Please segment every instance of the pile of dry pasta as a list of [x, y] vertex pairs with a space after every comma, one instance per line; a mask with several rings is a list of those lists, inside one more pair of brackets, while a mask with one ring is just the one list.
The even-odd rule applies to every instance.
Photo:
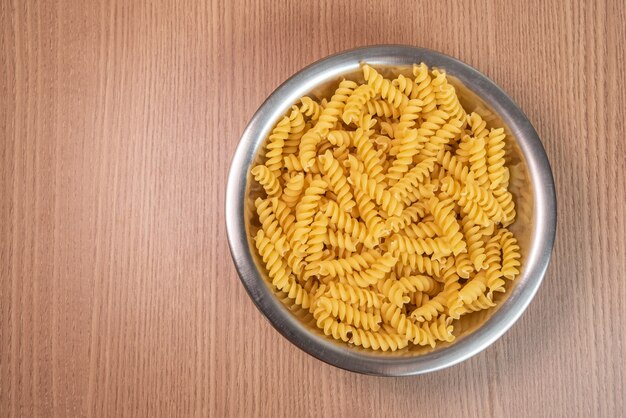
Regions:
[[493, 293], [505, 291], [505, 280], [514, 280], [520, 267], [518, 242], [507, 228], [515, 219], [514, 199], [508, 190], [509, 172], [505, 162], [505, 130], [488, 126], [478, 113], [467, 114], [443, 70], [429, 69], [424, 63], [413, 66], [414, 79], [401, 75], [390, 81], [368, 65], [362, 65], [364, 84], [343, 79], [331, 97], [318, 102], [305, 96], [276, 125], [265, 143], [265, 163], [254, 167], [250, 172], [265, 191], [254, 201], [260, 227], [253, 238], [274, 287], [286, 294], [291, 302], [311, 312], [319, 329], [333, 338], [370, 349], [397, 350], [412, 344], [434, 346], [439, 341], [454, 341], [453, 322], [464, 314], [494, 307]]

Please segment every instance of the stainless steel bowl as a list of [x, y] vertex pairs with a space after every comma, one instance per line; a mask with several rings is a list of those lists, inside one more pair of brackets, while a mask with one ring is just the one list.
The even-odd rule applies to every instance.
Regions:
[[[437, 370], [459, 363], [486, 348], [511, 327], [530, 303], [542, 281], [550, 259], [556, 228], [556, 202], [554, 184], [550, 166], [540, 139], [525, 115], [499, 87], [475, 69], [451, 57], [430, 50], [406, 46], [389, 45], [359, 48], [327, 57], [303, 69], [277, 88], [254, 115], [243, 134], [231, 164], [226, 195], [226, 224], [231, 253], [241, 280], [255, 304], [281, 334], [301, 349], [321, 360], [344, 369], [368, 374], [388, 376], [414, 375]], [[516, 199], [518, 218], [511, 228], [516, 233], [522, 249], [522, 273], [498, 300], [499, 306], [490, 310], [462, 317], [454, 330], [461, 333], [454, 342], [434, 349], [417, 348], [393, 353], [378, 353], [333, 341], [316, 330], [304, 312], [299, 312], [284, 305], [268, 283], [265, 269], [253, 246], [250, 231], [252, 214], [249, 201], [250, 169], [275, 122], [302, 96], [310, 94], [323, 94], [342, 77], [357, 77], [361, 61], [387, 72], [410, 72], [411, 64], [420, 62], [446, 70], [456, 88], [462, 103], [467, 110], [477, 110], [490, 122], [505, 127], [508, 135], [507, 154], [511, 168], [511, 187]]]

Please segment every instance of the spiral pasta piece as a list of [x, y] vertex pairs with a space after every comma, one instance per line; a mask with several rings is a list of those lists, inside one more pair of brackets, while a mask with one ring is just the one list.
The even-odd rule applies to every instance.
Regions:
[[435, 222], [431, 221], [422, 221], [422, 222], [410, 224], [405, 227], [402, 231], [407, 237], [415, 239], [419, 238], [423, 239], [430, 238], [434, 238], [443, 235], [439, 226]]
[[487, 288], [487, 277], [485, 271], [480, 271], [482, 272], [477, 273], [475, 277], [470, 280], [463, 286], [459, 292], [459, 296], [464, 304], [469, 304], [474, 302], [480, 295], [484, 293]]
[[304, 189], [305, 184], [304, 177], [303, 173], [297, 173], [286, 181], [283, 190], [282, 199], [289, 207], [293, 207], [297, 204]]
[[406, 197], [409, 193], [411, 191], [419, 186], [431, 173], [433, 171], [436, 159], [432, 157], [425, 159], [413, 167], [396, 183], [391, 188], [391, 193], [398, 198]]
[[343, 80], [326, 106], [319, 117], [316, 124], [302, 136], [299, 148], [299, 156], [301, 163], [305, 170], [309, 170], [312, 165], [315, 158], [317, 146], [323, 137], [327, 136], [330, 130], [333, 129], [342, 113], [349, 96], [356, 87], [356, 83], [349, 80]]
[[450, 342], [454, 341], [455, 337], [452, 333], [454, 328], [451, 323], [453, 318], [448, 317], [444, 315], [442, 315], [432, 322], [422, 325], [422, 329], [434, 340]]
[[414, 239], [400, 234], [395, 234], [390, 237], [390, 247], [394, 253], [402, 252], [402, 253], [426, 255], [432, 255], [433, 259], [439, 260], [451, 254], [452, 251], [447, 241], [442, 238], [437, 238], [433, 239], [429, 238], [424, 239], [418, 238]]
[[[353, 142], [356, 148], [356, 154], [359, 160], [363, 163], [365, 172], [368, 176], [378, 182], [382, 182], [385, 178], [380, 160], [373, 146], [373, 144], [369, 136], [364, 133], [363, 129], [359, 128], [355, 133], [353, 140]], [[354, 157], [348, 159], [351, 166], [355, 167], [356, 162], [353, 161]]]
[[392, 85], [400, 90], [400, 92], [407, 96], [410, 99], [416, 99], [418, 92], [417, 86], [413, 80], [400, 74], [396, 79], [392, 80]]
[[509, 226], [514, 220], [516, 215], [515, 206], [512, 194], [504, 188], [499, 187], [493, 190], [493, 195], [502, 210], [502, 220], [501, 222], [504, 227]]
[[289, 116], [289, 123], [290, 123], [288, 135], [283, 148], [283, 156], [294, 154], [298, 152], [299, 144], [302, 137], [307, 129], [307, 125], [304, 118], [303, 114], [297, 106], [292, 106], [292, 110]]
[[431, 181], [432, 180], [425, 177], [424, 180], [424, 184], [419, 184], [414, 187], [409, 188], [405, 195], [400, 198], [405, 207], [412, 206], [415, 202], [426, 201], [433, 196], [437, 187], [438, 186]]
[[283, 157], [283, 164], [287, 171], [292, 173], [295, 172], [302, 172], [305, 170], [304, 169], [301, 164], [299, 159], [293, 154], [288, 154]]
[[417, 222], [424, 217], [426, 209], [424, 205], [420, 202], [406, 208], [401, 212], [399, 216], [392, 216], [387, 219], [385, 223], [386, 228], [396, 233], [405, 228], [409, 225], [413, 223]]
[[465, 185], [465, 192], [467, 200], [476, 202], [483, 210], [491, 220], [497, 223], [501, 222], [504, 217], [504, 213], [500, 204], [491, 192], [470, 179]]
[[487, 164], [488, 176], [490, 184], [489, 186], [492, 190], [497, 188], [505, 182], [506, 178], [505, 155], [504, 148], [505, 144], [504, 142], [505, 138], [504, 129], [500, 128], [496, 129], [492, 129], [489, 133], [487, 143]]
[[333, 337], [334, 339], [341, 340], [345, 342], [349, 341], [353, 334], [354, 328], [348, 324], [338, 322], [336, 318], [331, 315], [331, 312], [322, 307], [318, 307], [314, 310], [313, 315], [316, 320], [317, 327], [321, 329], [325, 335]]
[[366, 104], [366, 108], [368, 113], [377, 117], [396, 118], [400, 118], [400, 111], [396, 108], [389, 104], [387, 101], [383, 100], [371, 99]]
[[336, 231], [329, 229], [324, 236], [324, 243], [333, 247], [346, 250], [353, 252], [356, 251], [356, 247], [357, 243], [353, 240], [349, 234], [340, 231]]
[[427, 274], [433, 276], [439, 276], [441, 272], [441, 266], [439, 261], [432, 259], [432, 258], [417, 254], [399, 253], [399, 262], [404, 265], [409, 267], [414, 270], [423, 274]]
[[420, 65], [413, 65], [413, 74], [415, 78], [414, 82], [416, 86], [411, 93], [415, 93], [415, 97], [419, 98], [423, 103], [423, 107], [422, 111], [425, 116], [435, 110], [436, 106], [436, 99], [434, 90], [432, 84], [432, 79], [429, 73], [429, 69], [424, 63], [420, 63]]
[[402, 213], [403, 207], [402, 203], [395, 198], [384, 186], [383, 184], [378, 183], [373, 179], [369, 178], [367, 174], [352, 169], [350, 175], [350, 180], [356, 189], [363, 191], [370, 199], [374, 200], [377, 205], [381, 206], [384, 211], [389, 215], [394, 216], [398, 216]]
[[319, 274], [332, 277], [338, 277], [349, 275], [357, 271], [361, 271], [371, 266], [379, 255], [376, 251], [371, 250], [361, 253], [357, 253], [345, 258], [327, 260], [309, 264], [311, 270], [315, 271]]
[[367, 226], [363, 223], [354, 218], [349, 214], [341, 209], [335, 201], [329, 201], [321, 208], [329, 218], [331, 224], [350, 235], [351, 238], [357, 242], [366, 242], [368, 234]]
[[459, 119], [453, 119], [446, 123], [433, 135], [429, 139], [420, 152], [420, 154], [423, 158], [436, 157], [445, 146], [461, 132], [461, 124]]
[[510, 231], [504, 228], [499, 231], [500, 242], [499, 240], [502, 251], [502, 265], [501, 270], [502, 276], [512, 281], [519, 273], [518, 268], [521, 264], [519, 260], [521, 257], [519, 252], [520, 248], [517, 243], [517, 240]]
[[454, 87], [448, 83], [445, 72], [436, 69], [432, 71], [433, 78], [432, 83], [435, 93], [436, 101], [443, 111], [447, 112], [455, 118], [463, 122], [461, 126], [465, 124], [467, 115], [460, 103]]
[[474, 175], [477, 184], [482, 187], [488, 186], [489, 179], [487, 171], [487, 164], [485, 144], [485, 140], [482, 138], [472, 138], [466, 137], [470, 138], [460, 143], [457, 152], [458, 155], [464, 157], [470, 165], [470, 170]]
[[307, 255], [305, 259], [307, 263], [310, 263], [318, 261], [323, 257], [323, 251], [326, 240], [328, 224], [328, 219], [323, 212], [318, 212], [315, 217], [310, 229], [307, 240], [306, 253]]
[[395, 124], [389, 123], [391, 122], [381, 121], [380, 124], [380, 130], [383, 135], [386, 135], [393, 139], [395, 136], [396, 131], [394, 128]]
[[301, 103], [300, 112], [305, 115], [313, 121], [317, 121], [322, 113], [323, 107], [319, 104], [309, 97], [304, 97], [300, 98]]
[[[445, 176], [441, 181], [441, 189], [446, 198], [450, 198], [456, 201], [460, 205], [462, 214], [476, 224], [484, 228], [488, 228], [493, 227], [493, 221], [486, 213], [478, 203], [473, 200], [467, 198], [467, 191], [459, 182], [449, 176]], [[471, 182], [471, 174], [469, 178]]]
[[412, 311], [410, 315], [411, 318], [419, 322], [431, 321], [434, 318], [438, 317], [440, 313], [444, 312], [446, 300], [445, 295], [440, 294], [438, 295], [421, 306]]
[[257, 198], [255, 201], [255, 205], [259, 219], [262, 225], [262, 228], [267, 237], [273, 242], [276, 249], [282, 257], [290, 248], [287, 242], [287, 238], [275, 216], [271, 203], [268, 199]]
[[312, 181], [308, 188], [305, 191], [304, 195], [296, 207], [295, 212], [295, 220], [296, 218], [295, 229], [293, 239], [303, 244], [307, 241], [310, 230], [310, 224], [314, 221], [315, 212], [318, 206], [322, 194], [324, 194], [327, 183], [320, 179]]
[[374, 314], [355, 308], [341, 300], [324, 296], [318, 299], [318, 308], [322, 308], [330, 312], [331, 315], [341, 320], [342, 322], [364, 330], [379, 331], [381, 319], [380, 314]]
[[344, 302], [362, 307], [371, 308], [380, 308], [382, 303], [381, 298], [376, 292], [358, 287], [353, 286], [345, 283], [340, 283], [330, 282], [326, 291], [326, 293], [333, 298], [344, 301]]
[[433, 196], [428, 202], [429, 208], [434, 217], [436, 224], [440, 227], [450, 246], [452, 253], [456, 256], [466, 249], [466, 244], [463, 240], [463, 236], [460, 231], [460, 227], [453, 212], [453, 203], [451, 199], [448, 199], [440, 201], [438, 198]]
[[296, 280], [293, 276], [290, 276], [288, 280], [286, 285], [281, 290], [286, 293], [288, 298], [292, 300], [296, 305], [300, 306], [304, 309], [308, 309], [310, 306], [310, 298], [309, 294]]
[[391, 166], [388, 170], [386, 176], [390, 183], [390, 184], [394, 184], [401, 180], [409, 170], [409, 166], [413, 164], [413, 157], [418, 154], [428, 141], [425, 137], [419, 135], [417, 129], [406, 129], [399, 136], [399, 143], [396, 151], [394, 151], [396, 157]]
[[336, 125], [342, 113], [349, 98], [357, 86], [355, 82], [348, 80], [344, 80], [340, 82], [338, 87], [328, 103], [322, 112], [316, 125], [312, 129], [320, 134], [325, 137], [332, 128]]
[[330, 186], [331, 190], [336, 194], [339, 207], [349, 213], [356, 204], [345, 176], [343, 170], [331, 152], [327, 151], [325, 154], [319, 157], [321, 165], [321, 169], [326, 181]]
[[358, 272], [354, 272], [354, 274], [345, 276], [345, 282], [364, 288], [376, 284], [376, 282], [382, 279], [385, 275], [389, 273], [397, 261], [397, 258], [388, 252], [378, 258], [370, 267], [363, 271]]
[[354, 132], [350, 131], [340, 130], [331, 130], [327, 136], [328, 142], [336, 147], [344, 147], [344, 150], [353, 143]]
[[251, 173], [254, 177], [257, 182], [262, 185], [268, 196], [274, 196], [278, 197], [282, 194], [281, 186], [277, 178], [267, 166], [263, 165], [256, 165], [251, 171]]
[[374, 142], [377, 146], [377, 150], [380, 152], [384, 153], [388, 153], [389, 150], [391, 146], [391, 138], [388, 137], [383, 135], [378, 135], [374, 138]]
[[497, 235], [488, 241], [485, 249], [486, 255], [486, 260], [487, 268], [485, 272], [487, 289], [489, 289], [489, 294], [496, 292], [505, 292], [504, 285], [506, 284], [502, 278], [501, 265], [501, 249], [499, 239], [499, 235]]
[[275, 177], [279, 176], [282, 165], [283, 148], [288, 137], [290, 129], [290, 121], [289, 117], [285, 116], [279, 122], [272, 131], [268, 139], [266, 146], [266, 155], [267, 160], [265, 164]]
[[471, 218], [465, 216], [461, 221], [463, 233], [467, 246], [468, 254], [470, 259], [473, 264], [475, 270], [479, 271], [487, 267], [484, 243], [482, 240], [482, 235], [480, 231], [480, 227], [473, 222]]
[[437, 155], [437, 162], [455, 179], [460, 182], [465, 183], [467, 180], [469, 173], [469, 168], [457, 159], [451, 152], [441, 149]]
[[402, 110], [400, 116], [398, 125], [398, 129], [401, 131], [414, 128], [417, 119], [418, 119], [422, 109], [423, 102], [418, 98], [408, 100], [407, 104]]
[[455, 263], [455, 267], [457, 274], [461, 277], [466, 279], [469, 278], [474, 269], [472, 262], [467, 252], [461, 252], [456, 258]]
[[460, 317], [463, 306], [463, 303], [459, 295], [459, 290], [461, 289], [461, 285], [459, 282], [460, 278], [457, 272], [457, 266], [453, 265], [449, 265], [442, 274], [441, 280], [444, 282], [444, 288], [440, 295], [443, 300], [443, 304], [446, 309], [445, 310], [448, 316], [457, 319]]
[[362, 129], [365, 134], [369, 137], [375, 133], [373, 129], [377, 123], [377, 120], [372, 117], [369, 113], [363, 112], [355, 121], [354, 123], [356, 127]]
[[270, 240], [261, 228], [257, 233], [255, 237], [255, 241], [257, 249], [263, 260], [267, 268], [269, 277], [272, 281], [272, 285], [276, 287], [279, 290], [283, 290], [287, 285], [291, 273], [283, 260], [283, 259]]
[[381, 316], [385, 322], [389, 324], [401, 335], [405, 336], [408, 340], [412, 340], [414, 344], [421, 345], [429, 345], [434, 346], [434, 340], [430, 334], [420, 327], [412, 322], [398, 307], [391, 303], [383, 303], [381, 310]]
[[377, 289], [392, 303], [399, 308], [401, 308], [410, 301], [410, 298], [405, 294], [407, 291], [405, 287], [392, 275], [389, 279], [379, 281], [377, 284]]
[[476, 224], [484, 227], [488, 227], [493, 224], [492, 220], [491, 220], [479, 205], [475, 202], [471, 200], [466, 199], [458, 202], [460, 205], [462, 201], [461, 209], [465, 216], [470, 218]]
[[287, 239], [291, 244], [294, 231], [295, 231], [295, 216], [291, 212], [290, 208], [286, 205], [282, 199], [278, 198], [270, 198], [269, 200], [272, 206], [273, 213], [278, 221], [280, 226], [286, 234]]
[[364, 242], [368, 248], [373, 244], [378, 243], [378, 239], [388, 234], [388, 230], [386, 230], [385, 225], [382, 219], [379, 215], [372, 200], [360, 189], [355, 189], [355, 198], [357, 203], [359, 214], [365, 223], [368, 231]]
[[361, 85], [355, 89], [347, 101], [342, 116], [343, 122], [347, 125], [357, 120], [361, 114], [367, 102], [376, 95], [372, 87], [368, 85]]
[[311, 313], [314, 313], [317, 307], [317, 302], [320, 297], [324, 296], [327, 290], [327, 285], [323, 283], [319, 283], [317, 280], [313, 283], [318, 283], [317, 286], [313, 287], [308, 291], [309, 295], [309, 309]]
[[381, 350], [385, 352], [389, 350], [394, 351], [405, 348], [408, 344], [408, 342], [406, 338], [390, 330], [382, 329], [377, 332], [366, 331], [359, 329], [354, 329], [350, 341], [352, 344], [366, 348], [371, 348], [375, 350]]
[[482, 310], [488, 309], [492, 307], [496, 306], [492, 299], [491, 295], [480, 294], [476, 300], [468, 304], [465, 304], [460, 308], [459, 313], [462, 315], [467, 313], [476, 312]]
[[315, 293], [317, 290], [321, 285], [319, 281], [315, 278], [310, 278], [305, 281], [303, 285], [302, 285], [304, 290], [306, 291], [310, 294]]
[[486, 126], [486, 123], [479, 114], [473, 112], [467, 116], [467, 121], [470, 126], [473, 136], [477, 139], [485, 139], [489, 135], [489, 131]]
[[440, 291], [440, 287], [437, 281], [432, 278], [428, 276], [422, 275], [409, 275], [398, 278], [398, 282], [404, 287], [406, 293], [419, 291], [430, 295], [431, 296], [435, 295]]
[[364, 77], [367, 83], [372, 87], [376, 94], [380, 94], [382, 98], [389, 102], [393, 106], [400, 109], [404, 108], [408, 102], [408, 98], [400, 92], [397, 88], [392, 85], [391, 81], [384, 78], [378, 72], [368, 65], [363, 65], [362, 69]]

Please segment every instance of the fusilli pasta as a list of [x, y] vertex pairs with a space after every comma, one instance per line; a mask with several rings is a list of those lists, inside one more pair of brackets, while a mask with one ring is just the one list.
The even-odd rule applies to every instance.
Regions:
[[264, 145], [264, 158], [250, 170], [253, 178], [260, 186], [251, 187], [254, 221], [250, 224], [256, 249], [280, 300], [312, 319], [323, 334], [352, 345], [374, 350], [393, 351], [415, 346], [429, 347], [455, 341], [455, 323], [466, 314], [495, 307], [494, 293], [507, 291], [507, 282], [519, 276], [521, 264], [520, 246], [509, 227], [516, 218], [515, 202], [509, 188], [504, 129], [490, 125], [493, 119], [483, 118], [477, 112], [467, 115], [446, 72], [423, 64], [412, 66], [413, 77], [402, 74], [391, 81], [367, 64], [362, 66], [365, 84], [343, 79], [333, 94], [320, 100], [304, 97], [276, 122]]

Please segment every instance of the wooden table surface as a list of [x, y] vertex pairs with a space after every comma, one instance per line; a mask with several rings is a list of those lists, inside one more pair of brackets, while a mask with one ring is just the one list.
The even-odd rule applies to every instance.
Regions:
[[[272, 416], [618, 416], [626, 405], [626, 281], [626, 172], [625, 7], [621, 0], [499, 2], [283, 1], [258, 0], [210, 1], [61, 1], [3, 0], [0, 5], [0, 416]], [[306, 355], [281, 337], [257, 311], [237, 278], [227, 246], [223, 207], [227, 169], [241, 133], [254, 111], [277, 85], [302, 67], [329, 54], [352, 47], [379, 43], [403, 43], [431, 48], [453, 55], [483, 71], [507, 91], [526, 113], [542, 139], [554, 170], [558, 199], [558, 233], [552, 261], [544, 283], [530, 307], [515, 326], [489, 349], [460, 365], [422, 377], [392, 379], [363, 376], [336, 369]]]

